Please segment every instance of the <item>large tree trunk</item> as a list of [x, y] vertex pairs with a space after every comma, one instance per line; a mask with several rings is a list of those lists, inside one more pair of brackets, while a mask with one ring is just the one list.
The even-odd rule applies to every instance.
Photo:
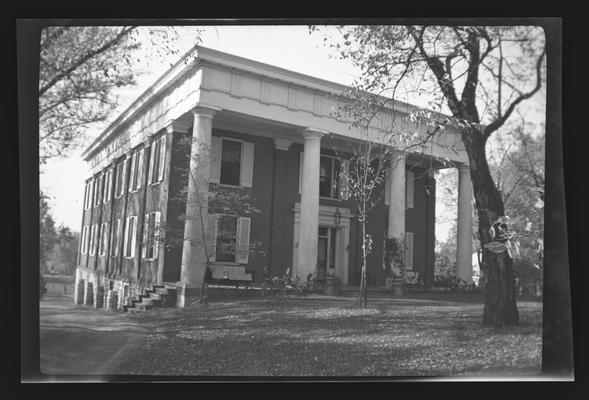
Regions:
[[[485, 297], [483, 317], [483, 324], [495, 326], [511, 326], [519, 324], [519, 317], [516, 302], [514, 273], [512, 260], [506, 252], [500, 253], [494, 253], [482, 247], [482, 261], [481, 270], [486, 280], [485, 285]], [[499, 217], [504, 215], [504, 205], [501, 195], [496, 186], [490, 173], [485, 152], [485, 139], [481, 131], [473, 128], [467, 128], [462, 131], [462, 139], [469, 157], [471, 177], [479, 222], [478, 230], [481, 246], [492, 241], [489, 230], [494, 221]]]

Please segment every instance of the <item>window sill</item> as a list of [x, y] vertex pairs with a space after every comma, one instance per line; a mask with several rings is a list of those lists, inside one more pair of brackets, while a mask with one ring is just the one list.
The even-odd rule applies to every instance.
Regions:
[[159, 185], [162, 181], [156, 181], [158, 182], [153, 182], [148, 185], [152, 187]]
[[319, 199], [322, 200], [339, 201], [343, 201], [343, 199], [339, 198], [324, 197], [320, 196], [319, 195]]

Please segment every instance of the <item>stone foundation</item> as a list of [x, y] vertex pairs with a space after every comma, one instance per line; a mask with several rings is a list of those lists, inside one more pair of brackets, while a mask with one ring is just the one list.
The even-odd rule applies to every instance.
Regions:
[[99, 308], [107, 308], [113, 310], [121, 310], [130, 298], [143, 293], [144, 287], [133, 282], [129, 282], [119, 279], [102, 276], [84, 268], [78, 268], [76, 272], [75, 291], [74, 295], [76, 304], [82, 304]]

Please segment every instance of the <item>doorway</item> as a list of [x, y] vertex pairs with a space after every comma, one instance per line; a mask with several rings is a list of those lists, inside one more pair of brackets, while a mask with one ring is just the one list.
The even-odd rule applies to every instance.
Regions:
[[337, 232], [336, 228], [321, 226], [319, 228], [318, 241], [317, 280], [324, 280], [328, 274], [333, 276], [335, 273], [336, 243], [336, 238]]

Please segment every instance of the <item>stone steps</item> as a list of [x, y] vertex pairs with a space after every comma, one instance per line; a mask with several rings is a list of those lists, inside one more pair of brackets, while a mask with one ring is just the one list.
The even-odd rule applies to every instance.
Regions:
[[148, 289], [144, 289], [143, 293], [136, 296], [130, 299], [128, 304], [123, 306], [123, 311], [128, 312], [140, 312], [150, 310], [154, 308], [165, 307], [175, 307], [176, 303], [177, 293], [175, 289], [169, 287], [167, 288], [162, 285], [155, 285]]

